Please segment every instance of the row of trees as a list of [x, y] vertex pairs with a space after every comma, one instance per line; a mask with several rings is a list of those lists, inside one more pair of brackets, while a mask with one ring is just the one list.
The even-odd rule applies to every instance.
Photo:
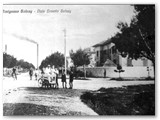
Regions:
[[3, 53], [3, 67], [10, 68], [12, 68], [16, 66], [20, 66], [20, 67], [25, 69], [29, 69], [32, 68], [30, 67], [35, 68], [33, 64], [30, 63], [23, 60], [18, 60], [13, 56], [6, 53]]
[[[56, 67], [64, 67], [64, 55], [62, 53], [56, 52], [48, 56], [41, 62], [40, 69], [44, 68], [42, 67], [47, 67], [47, 65], [52, 65], [50, 66], [54, 65]], [[81, 66], [88, 65], [90, 62], [89, 55], [85, 53], [82, 49], [78, 49], [75, 53], [72, 49], [70, 52], [70, 56], [75, 67], [76, 65], [76, 67]]]
[[[72, 49], [70, 52], [70, 56], [72, 61], [74, 65], [74, 67], [84, 66], [89, 64], [90, 62], [90, 58], [89, 58], [90, 56], [86, 53], [81, 48], [79, 49], [78, 50], [74, 52]], [[56, 67], [64, 67], [64, 55], [58, 52], [56, 52], [54, 53], [49, 56], [48, 56], [41, 62], [40, 69], [44, 68], [42, 67], [47, 67], [48, 65], [52, 65], [50, 66], [54, 65]], [[85, 72], [85, 68], [84, 71], [84, 76], [86, 76]]]

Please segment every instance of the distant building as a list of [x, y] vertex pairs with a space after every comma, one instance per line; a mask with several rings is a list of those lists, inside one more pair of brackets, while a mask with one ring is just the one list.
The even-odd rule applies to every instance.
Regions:
[[116, 48], [114, 43], [113, 43], [111, 39], [107, 39], [109, 40], [106, 40], [94, 45], [94, 50], [96, 54], [95, 58], [96, 66], [117, 66], [115, 65], [120, 64], [122, 66], [152, 66], [152, 62], [149, 60], [145, 58], [141, 58], [140, 60], [140, 58], [136, 60], [132, 59], [129, 59], [127, 56], [126, 58], [122, 57]]
[[73, 66], [74, 66], [74, 65], [71, 58], [68, 56], [67, 58], [66, 56], [67, 66], [66, 64], [67, 69], [68, 69]]
[[90, 57], [90, 65], [89, 63], [88, 67], [95, 67], [96, 66], [96, 62], [95, 58], [96, 56], [96, 52], [94, 51], [94, 47], [91, 47], [84, 49], [84, 52], [88, 54]]

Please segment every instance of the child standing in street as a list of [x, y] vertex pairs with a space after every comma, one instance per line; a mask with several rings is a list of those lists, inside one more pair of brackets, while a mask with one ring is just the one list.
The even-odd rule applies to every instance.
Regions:
[[38, 73], [38, 69], [36, 69], [35, 72], [35, 78], [37, 81]]
[[73, 87], [73, 84], [74, 74], [72, 69], [71, 68], [69, 80], [70, 89], [74, 88]]
[[33, 72], [33, 68], [31, 67], [29, 71], [30, 80], [32, 80]]
[[[63, 88], [67, 88], [66, 77], [65, 73], [64, 72], [63, 70], [62, 75], [62, 86]], [[65, 85], [65, 86], [64, 87], [64, 85]]]

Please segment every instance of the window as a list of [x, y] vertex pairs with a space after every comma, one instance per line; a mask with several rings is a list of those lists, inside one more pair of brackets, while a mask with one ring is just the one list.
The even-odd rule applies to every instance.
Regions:
[[112, 48], [112, 52], [113, 54], [116, 53], [116, 47], [114, 45]]
[[99, 55], [97, 50], [97, 52], [97, 58]]

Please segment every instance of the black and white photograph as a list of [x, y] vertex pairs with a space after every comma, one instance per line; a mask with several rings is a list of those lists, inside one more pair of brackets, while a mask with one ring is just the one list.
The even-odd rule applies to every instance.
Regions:
[[156, 108], [155, 101], [156, 94], [155, 93], [156, 64], [155, 51], [155, 12], [157, 8], [154, 4], [6, 4], [2, 5], [2, 33], [3, 71], [2, 76], [3, 116], [91, 116], [127, 116], [155, 116], [155, 112]]

